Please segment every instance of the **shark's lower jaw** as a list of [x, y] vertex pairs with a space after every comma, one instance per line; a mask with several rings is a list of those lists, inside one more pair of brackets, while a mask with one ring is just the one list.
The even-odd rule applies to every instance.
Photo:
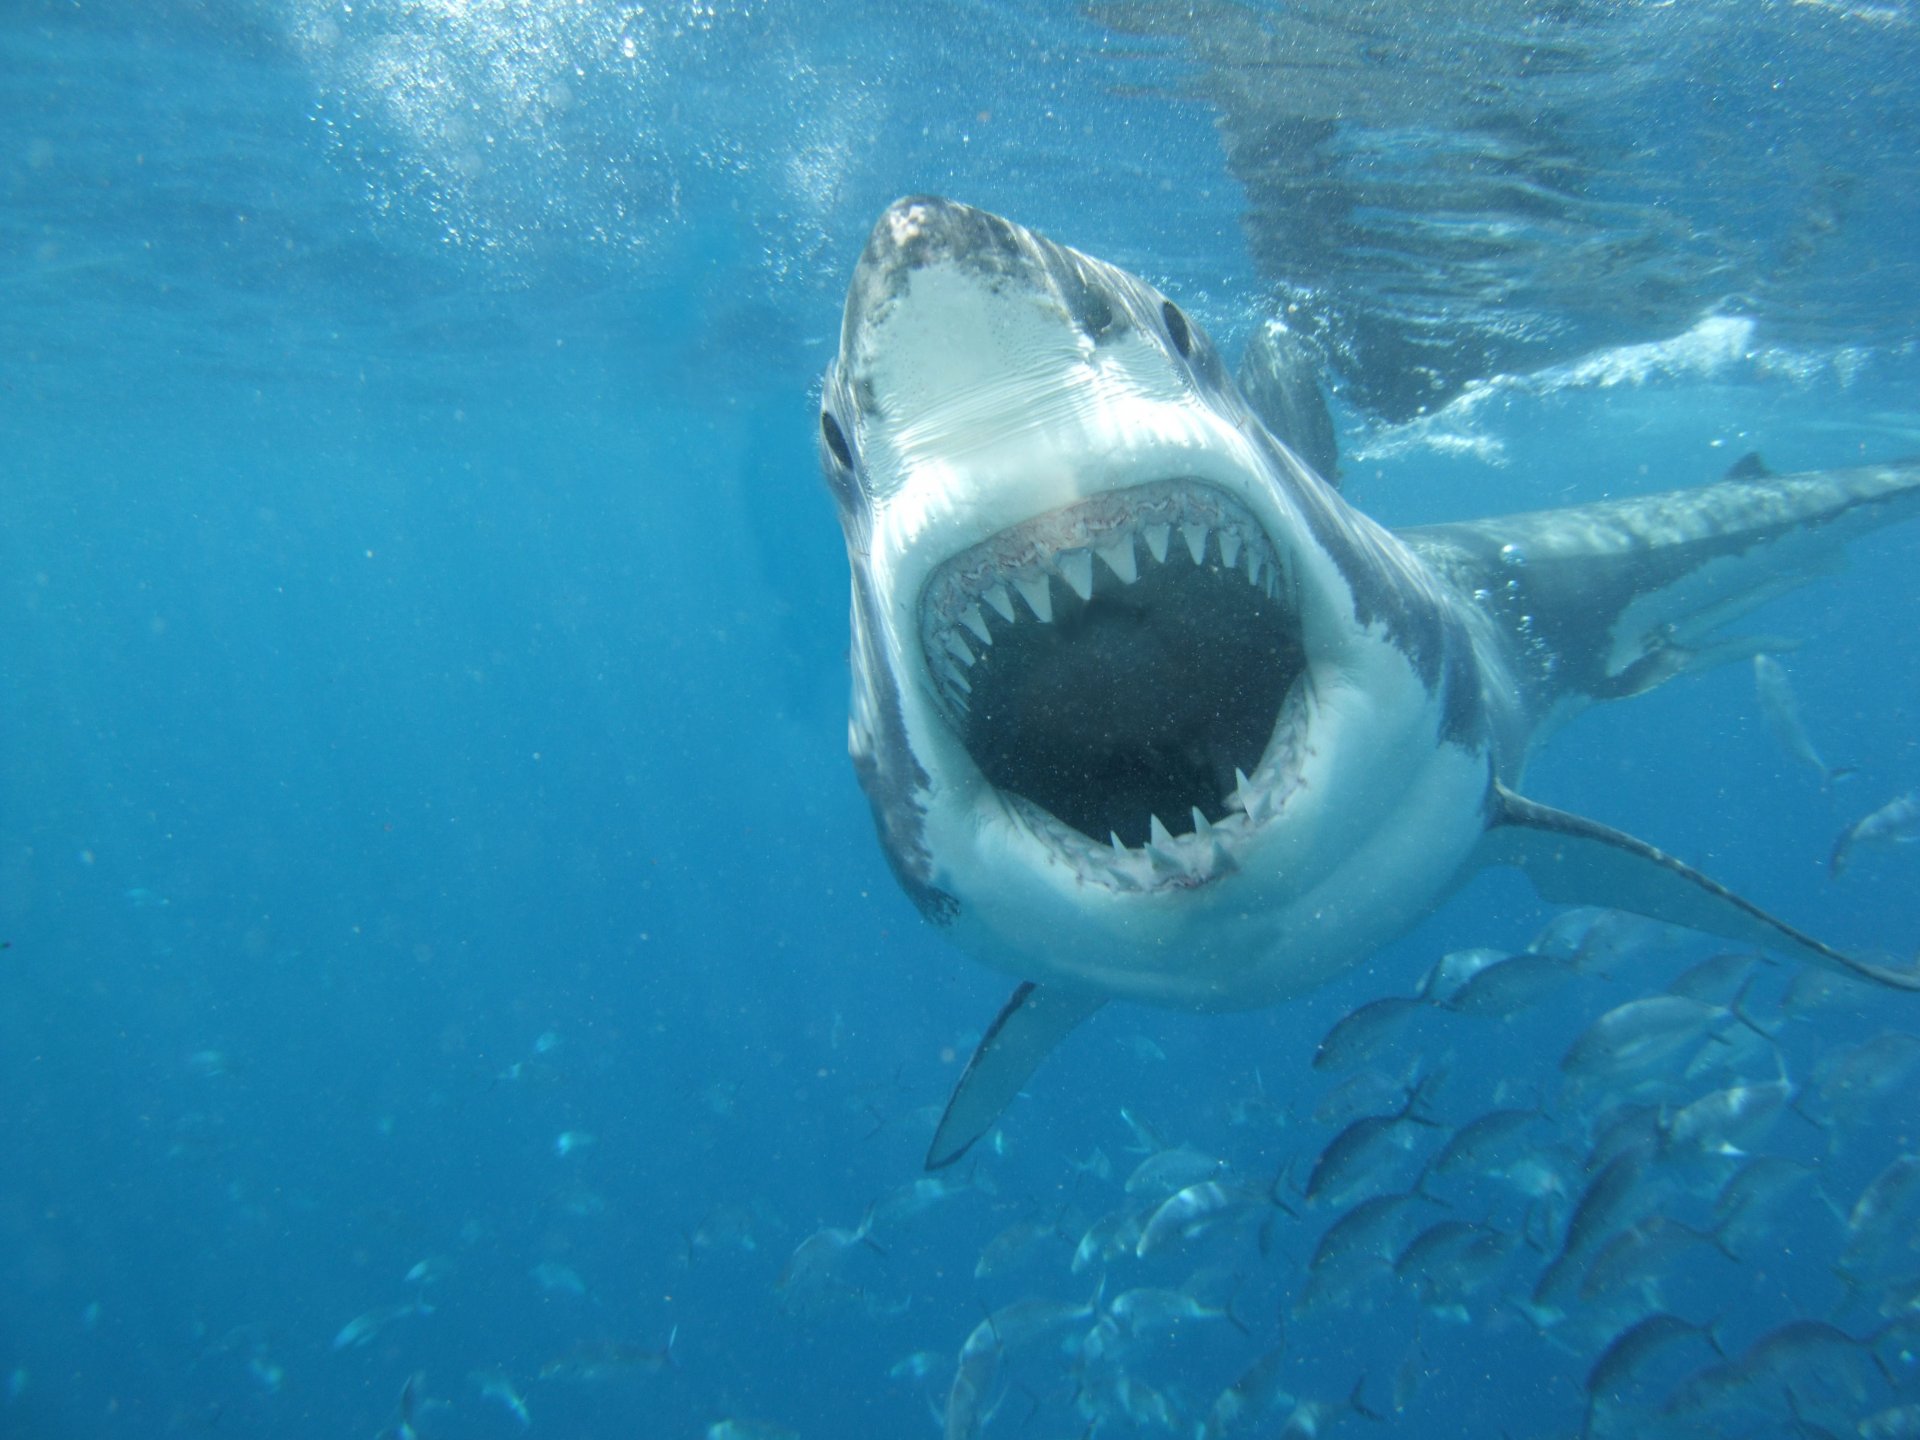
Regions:
[[1290, 570], [1253, 515], [1226, 491], [1196, 479], [1170, 479], [1101, 495], [1014, 526], [939, 565], [921, 594], [920, 635], [942, 711], [977, 768], [1033, 831], [1090, 877], [1128, 890], [1203, 883], [1233, 869], [1236, 845], [1280, 809], [1297, 780], [1307, 692], [1302, 626]]

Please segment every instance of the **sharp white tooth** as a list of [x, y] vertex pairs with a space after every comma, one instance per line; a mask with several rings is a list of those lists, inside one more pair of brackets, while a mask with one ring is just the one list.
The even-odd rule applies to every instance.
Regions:
[[1263, 566], [1262, 559], [1258, 547], [1249, 546], [1246, 552], [1246, 566], [1248, 574], [1249, 583], [1258, 589]]
[[971, 693], [971, 687], [964, 675], [949, 662], [940, 666], [940, 673], [954, 689], [956, 699]]
[[1208, 530], [1206, 526], [1192, 523], [1183, 523], [1180, 528], [1189, 553], [1195, 566], [1202, 564], [1205, 551]]
[[1003, 585], [996, 584], [984, 592], [981, 597], [1008, 622], [1016, 622], [1016, 613], [1010, 596]]
[[1219, 538], [1220, 553], [1223, 567], [1229, 570], [1235, 568], [1242, 543], [1242, 537], [1235, 531], [1228, 529], [1222, 529]]
[[1149, 829], [1149, 848], [1160, 850], [1172, 855], [1173, 837], [1156, 814], [1150, 814]]
[[1235, 773], [1235, 786], [1234, 803], [1251, 817], [1251, 807], [1249, 802], [1253, 794], [1253, 790], [1250, 780], [1243, 770], [1236, 766]]
[[1133, 539], [1129, 533], [1113, 544], [1099, 549], [1097, 553], [1101, 559], [1123, 583], [1131, 585], [1139, 578]]
[[1142, 535], [1155, 562], [1164, 564], [1167, 557], [1171, 528], [1168, 524], [1157, 524], [1144, 527]]
[[1093, 557], [1090, 551], [1079, 549], [1056, 555], [1055, 564], [1059, 573], [1073, 591], [1084, 601], [1091, 598]]
[[1218, 835], [1210, 835], [1209, 840], [1209, 848], [1206, 873], [1213, 876], [1236, 872], [1238, 866]]
[[1191, 807], [1191, 815], [1194, 826], [1194, 833], [1201, 838], [1208, 838], [1211, 834], [1212, 826], [1199, 807]]
[[1032, 579], [1015, 579], [1014, 584], [1037, 619], [1044, 623], [1052, 621], [1052, 609], [1048, 577], [1042, 575]]
[[986, 647], [992, 645], [992, 637], [979, 607], [975, 605], [967, 608], [961, 615], [961, 621]]
[[957, 632], [948, 631], [945, 637], [945, 643], [949, 651], [964, 664], [970, 667], [975, 663], [975, 656]]
[[1109, 843], [1116, 856], [1122, 856], [1126, 854], [1127, 848], [1119, 838], [1116, 831], [1110, 830]]

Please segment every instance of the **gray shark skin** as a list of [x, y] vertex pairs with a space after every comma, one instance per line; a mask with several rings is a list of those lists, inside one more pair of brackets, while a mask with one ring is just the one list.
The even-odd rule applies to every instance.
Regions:
[[1669, 495], [1393, 533], [1360, 514], [1260, 421], [1206, 335], [1170, 300], [1136, 277], [964, 204], [915, 196], [887, 208], [856, 265], [820, 415], [821, 464], [841, 516], [852, 573], [850, 751], [893, 871], [924, 914], [980, 959], [1023, 982], [983, 1038], [934, 1138], [928, 1167], [950, 1164], [987, 1129], [1052, 1046], [1110, 997], [1205, 1011], [1263, 1007], [1309, 991], [1402, 934], [1482, 864], [1521, 865], [1549, 900], [1612, 906], [1691, 926], [1907, 990], [1920, 976], [1832, 950], [1640, 840], [1517, 794], [1533, 748], [1579, 709], [1757, 649], [1721, 628], [1746, 609], [1830, 567], [1845, 540], [1920, 510], [1920, 464], [1735, 479]]

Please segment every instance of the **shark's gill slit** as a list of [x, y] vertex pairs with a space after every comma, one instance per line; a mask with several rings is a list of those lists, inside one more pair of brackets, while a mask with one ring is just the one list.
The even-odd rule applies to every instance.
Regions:
[[1236, 501], [1200, 482], [1161, 482], [1071, 506], [1013, 528], [946, 562], [927, 587], [922, 626], [929, 662], [950, 720], [985, 779], [1094, 841], [1146, 847], [1155, 818], [1175, 838], [1225, 820], [1244, 804], [1237, 777], [1257, 773], [1304, 663], [1300, 627], [1275, 551], [1255, 521]]

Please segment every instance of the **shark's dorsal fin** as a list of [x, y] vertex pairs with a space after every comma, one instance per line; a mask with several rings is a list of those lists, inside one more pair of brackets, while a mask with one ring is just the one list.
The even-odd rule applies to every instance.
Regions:
[[1105, 1003], [1105, 996], [1027, 982], [1017, 988], [988, 1028], [954, 1090], [934, 1136], [925, 1164], [928, 1171], [943, 1168], [957, 1161], [993, 1124], [1050, 1051], [1069, 1033]]
[[1908, 991], [1920, 991], [1920, 970], [1897, 970], [1843, 953], [1764, 911], [1726, 887], [1646, 842], [1593, 820], [1529, 800], [1494, 783], [1485, 862], [1511, 864], [1523, 870], [1543, 898], [1556, 903], [1614, 908], [1768, 949], [1858, 979]]

